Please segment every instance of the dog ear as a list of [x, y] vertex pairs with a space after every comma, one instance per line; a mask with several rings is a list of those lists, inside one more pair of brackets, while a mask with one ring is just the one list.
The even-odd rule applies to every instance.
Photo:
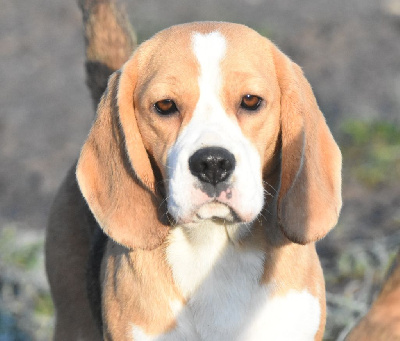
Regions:
[[310, 85], [305, 78], [301, 69], [278, 49], [274, 47], [273, 52], [274, 61], [281, 93], [281, 141], [282, 145], [281, 158], [281, 181], [278, 199], [278, 216], [280, 227], [287, 238], [296, 243], [303, 244], [315, 241], [325, 236], [337, 222], [342, 203], [341, 194], [341, 154], [326, 123], [325, 119], [318, 106]]
[[136, 81], [135, 61], [131, 61], [124, 65], [122, 73], [117, 71], [110, 77], [107, 88], [98, 107], [97, 116], [81, 152], [76, 171], [78, 183], [81, 191], [97, 221], [106, 234], [115, 241], [131, 249], [135, 248], [150, 249], [154, 248], [161, 244], [168, 232], [168, 226], [160, 221], [160, 217], [163, 212], [158, 212], [160, 205], [155, 188], [155, 177], [139, 131], [135, 115], [133, 97]]

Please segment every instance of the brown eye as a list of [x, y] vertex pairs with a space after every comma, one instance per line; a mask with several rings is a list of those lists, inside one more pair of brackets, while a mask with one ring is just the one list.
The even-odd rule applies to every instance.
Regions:
[[165, 99], [155, 103], [154, 106], [157, 112], [161, 115], [170, 115], [178, 111], [178, 110], [174, 101], [170, 99]]
[[259, 97], [259, 96], [247, 94], [248, 95], [243, 96], [240, 106], [244, 109], [246, 110], [253, 111], [257, 110], [262, 102], [262, 98]]

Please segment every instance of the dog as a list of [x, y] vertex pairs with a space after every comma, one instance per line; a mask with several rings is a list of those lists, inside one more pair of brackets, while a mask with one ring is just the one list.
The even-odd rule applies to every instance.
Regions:
[[400, 340], [400, 256], [400, 252], [399, 252], [394, 263], [387, 279], [385, 282], [381, 291], [368, 312], [351, 331], [345, 341], [369, 340], [380, 341], [393, 340], [391, 341]]
[[[168, 28], [142, 43], [129, 58], [124, 46], [133, 45], [129, 27], [111, 2], [105, 1], [82, 2], [86, 29], [88, 83], [96, 104], [102, 85], [101, 76], [115, 70], [110, 60], [125, 61], [109, 78], [108, 84], [98, 106], [96, 117], [76, 164], [69, 172], [55, 199], [49, 219], [46, 246], [46, 266], [56, 313], [55, 340], [62, 340], [304, 340], [322, 340], [326, 320], [324, 278], [314, 243], [325, 236], [337, 222], [341, 206], [341, 154], [318, 106], [312, 90], [301, 69], [268, 40], [246, 26], [228, 23], [208, 22], [189, 23]], [[104, 31], [96, 36], [93, 27]]]

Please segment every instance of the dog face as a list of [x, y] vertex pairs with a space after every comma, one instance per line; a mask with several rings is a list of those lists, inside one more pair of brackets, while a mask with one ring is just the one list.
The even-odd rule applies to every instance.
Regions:
[[[264, 204], [262, 177], [263, 158], [268, 145], [274, 151], [279, 129], [279, 112], [275, 101], [278, 90], [277, 80], [269, 70], [273, 66], [262, 67], [260, 55], [241, 49], [237, 37], [215, 31], [203, 34], [204, 26], [200, 32], [187, 33], [181, 41], [173, 41], [178, 46], [183, 46], [179, 57], [172, 51], [167, 38], [159, 37], [161, 46], [157, 46], [157, 55], [150, 61], [156, 65], [165, 64], [165, 70], [160, 70], [152, 65], [146, 65], [150, 70], [139, 85], [140, 91], [135, 101], [139, 105], [137, 115], [139, 128], [146, 143], [145, 147], [155, 159], [166, 180], [168, 211], [177, 223], [188, 223], [199, 220], [219, 218], [228, 222], [252, 222], [260, 212]], [[246, 32], [250, 41], [255, 32]], [[239, 60], [247, 58], [245, 65]], [[172, 69], [168, 65], [176, 65]]]
[[[160, 33], [140, 46], [121, 72], [112, 76], [107, 90], [99, 106], [97, 119], [83, 148], [77, 168], [77, 178], [82, 192], [100, 225], [111, 238], [129, 247], [153, 248], [160, 243], [168, 232], [169, 224], [165, 219], [167, 209], [176, 224], [189, 224], [209, 220], [221, 221], [225, 224], [251, 225], [264, 208], [264, 183], [272, 171], [279, 172], [278, 217], [282, 231], [292, 242], [305, 243], [321, 238], [336, 222], [341, 205], [340, 188], [340, 153], [319, 110], [312, 92], [300, 69], [278, 50], [273, 44], [250, 29], [241, 25], [217, 23], [198, 23], [173, 27]], [[160, 183], [165, 190], [161, 196], [158, 190]]]

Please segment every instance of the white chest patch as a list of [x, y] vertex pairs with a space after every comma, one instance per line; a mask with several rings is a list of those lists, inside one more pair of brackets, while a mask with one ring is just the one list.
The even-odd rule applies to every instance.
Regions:
[[290, 291], [284, 296], [272, 296], [270, 287], [259, 283], [263, 270], [264, 256], [263, 252], [254, 250], [245, 250], [230, 243], [223, 226], [210, 223], [196, 226], [197, 231], [186, 231], [182, 228], [177, 228], [171, 233], [167, 250], [167, 259], [172, 269], [175, 282], [188, 302], [183, 307], [177, 302], [170, 302], [171, 309], [175, 315], [176, 327], [167, 333], [160, 335], [146, 335], [139, 327], [133, 327], [134, 341], [232, 341], [283, 340], [291, 341], [300, 340], [314, 340], [320, 321], [320, 308], [318, 300], [306, 291]]

